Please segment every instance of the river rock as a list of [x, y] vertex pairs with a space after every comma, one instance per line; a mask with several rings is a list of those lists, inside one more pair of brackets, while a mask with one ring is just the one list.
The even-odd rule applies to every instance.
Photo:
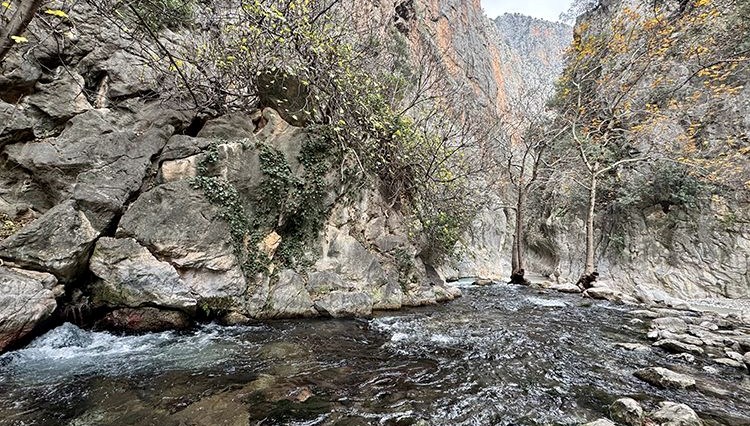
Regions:
[[663, 388], [672, 388], [683, 389], [695, 387], [696, 382], [692, 377], [672, 371], [662, 367], [652, 367], [639, 370], [637, 370], [634, 374], [637, 378], [655, 386]]
[[728, 358], [717, 358], [712, 360], [714, 361], [714, 362], [721, 365], [729, 367], [744, 369], [745, 369], [745, 365], [744, 362]]
[[156, 332], [188, 328], [191, 324], [189, 318], [184, 312], [164, 310], [149, 307], [135, 309], [129, 308], [118, 309], [109, 313], [97, 322], [97, 326], [117, 331], [140, 332]]
[[193, 312], [198, 304], [190, 287], [182, 280], [173, 266], [166, 262], [159, 261], [145, 248], [140, 245], [132, 238], [121, 239], [101, 238], [97, 243], [89, 266], [94, 275], [100, 280], [93, 285], [91, 291], [95, 302], [111, 307], [131, 307], [152, 306], [176, 309]]
[[649, 418], [661, 426], [703, 426], [703, 422], [693, 410], [688, 405], [669, 402], [662, 402], [659, 409], [649, 414]]
[[572, 284], [558, 284], [550, 287], [550, 290], [552, 290], [563, 293], [575, 294], [576, 293], [581, 293], [581, 292], [580, 288]]
[[0, 353], [20, 340], [26, 338], [34, 330], [37, 325], [50, 317], [57, 307], [56, 298], [64, 294], [64, 287], [58, 284], [57, 279], [50, 274], [0, 266]]
[[642, 344], [634, 343], [616, 343], [615, 346], [618, 347], [622, 348], [629, 351], [640, 352], [646, 352], [650, 351], [650, 347], [647, 346]]
[[582, 426], [616, 426], [616, 424], [610, 420], [606, 419], [597, 419], [597, 420], [583, 424]]
[[595, 287], [585, 290], [584, 295], [595, 299], [602, 300], [606, 300], [618, 304], [634, 304], [637, 302], [632, 299], [625, 294], [619, 291], [606, 287]]
[[673, 317], [667, 317], [663, 318], [657, 318], [651, 321], [651, 327], [660, 331], [667, 331], [676, 334], [685, 334], [688, 330], [688, 325], [684, 319]]
[[750, 369], [750, 352], [748, 352], [744, 354], [743, 359], [744, 362], [749, 369]]
[[724, 349], [727, 356], [727, 358], [732, 359], [739, 362], [743, 362], [743, 355], [737, 352], [728, 349]]
[[642, 318], [648, 319], [652, 319], [659, 318], [660, 314], [656, 312], [649, 310], [633, 310], [635, 311], [630, 311], [629, 314], [635, 316]]
[[96, 226], [87, 214], [79, 210], [76, 201], [67, 201], [50, 210], [17, 233], [0, 242], [0, 257], [21, 266], [52, 273], [62, 282], [70, 282], [80, 275], [86, 268], [89, 254], [102, 229]]
[[632, 398], [623, 398], [614, 402], [610, 407], [610, 415], [613, 420], [618, 423], [629, 426], [642, 426], [644, 419], [644, 412], [640, 404]]
[[668, 359], [682, 361], [690, 364], [694, 363], [696, 359], [694, 355], [687, 353], [680, 353], [676, 354], [672, 354], [668, 355]]
[[708, 321], [704, 321], [699, 324], [701, 328], [712, 331], [715, 331], [719, 329], [719, 326], [716, 324]]
[[695, 345], [685, 343], [675, 340], [667, 339], [663, 339], [665, 340], [660, 340], [654, 343], [652, 346], [660, 348], [672, 353], [690, 353], [696, 355], [703, 355], [705, 351], [701, 348]]

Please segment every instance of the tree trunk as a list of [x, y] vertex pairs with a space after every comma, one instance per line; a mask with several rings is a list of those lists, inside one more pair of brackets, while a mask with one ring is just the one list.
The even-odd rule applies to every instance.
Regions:
[[24, 32], [38, 10], [42, 3], [42, 0], [21, 0], [20, 3], [14, 11], [7, 25], [0, 33], [0, 63], [3, 60], [15, 43], [11, 38], [13, 36], [20, 36]]
[[525, 269], [523, 244], [524, 238], [524, 229], [523, 225], [525, 218], [525, 205], [526, 195], [525, 190], [522, 186], [519, 190], [517, 201], [517, 208], [515, 232], [515, 241], [517, 256], [517, 261], [516, 270]]
[[594, 237], [595, 203], [596, 205], [597, 189], [597, 180], [598, 176], [595, 169], [591, 174], [589, 201], [586, 225], [586, 259], [585, 274], [588, 275], [595, 271]]

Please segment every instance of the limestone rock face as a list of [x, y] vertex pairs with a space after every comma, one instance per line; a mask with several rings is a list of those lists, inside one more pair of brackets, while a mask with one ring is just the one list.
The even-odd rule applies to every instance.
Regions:
[[350, 317], [365, 317], [371, 315], [373, 305], [371, 296], [365, 293], [335, 291], [326, 294], [315, 302], [315, 309], [320, 313], [324, 315], [329, 315], [335, 318]]
[[85, 270], [90, 252], [95, 241], [99, 236], [102, 228], [97, 226], [96, 219], [92, 221], [91, 216], [77, 209], [77, 204], [73, 201], [68, 201], [55, 207], [14, 235], [0, 242], [0, 258], [10, 261], [23, 267], [27, 267], [50, 272], [64, 282], [72, 280]]
[[[10, 161], [31, 172], [35, 178], [45, 185], [49, 193], [58, 201], [73, 198], [93, 211], [102, 210], [117, 213], [132, 194], [139, 189], [151, 163], [151, 158], [163, 148], [174, 128], [167, 124], [159, 122], [158, 114], [151, 116], [142, 122], [134, 123], [134, 117], [105, 110], [89, 110], [72, 118], [60, 136], [31, 143], [14, 144], [6, 147], [4, 151]], [[157, 123], [166, 125], [157, 127], [152, 125]]]
[[[140, 196], [130, 207], [121, 220], [117, 233], [117, 238], [132, 238], [159, 259], [172, 265], [185, 285], [198, 298], [242, 298], [248, 285], [233, 250], [229, 227], [219, 216], [219, 208], [207, 200], [201, 191], [193, 189], [187, 179], [156, 187]], [[154, 264], [158, 270], [161, 264]]]
[[64, 291], [63, 286], [59, 285], [55, 277], [49, 274], [29, 271], [15, 268], [0, 267], [0, 352], [29, 335], [39, 323], [50, 317], [57, 307], [56, 298], [62, 295]]
[[141, 246], [133, 239], [101, 238], [97, 243], [90, 261], [90, 269], [100, 280], [92, 286], [92, 293], [95, 303], [100, 303], [112, 308], [123, 307], [135, 308], [145, 306], [157, 306], [190, 312], [195, 310], [197, 303], [191, 289], [181, 278], [173, 266], [168, 263], [157, 260], [146, 248]]
[[315, 313], [312, 300], [305, 287], [304, 281], [301, 276], [292, 270], [284, 270], [279, 273], [278, 282], [271, 287], [267, 303], [262, 316], [272, 318], [283, 318], [313, 316]]

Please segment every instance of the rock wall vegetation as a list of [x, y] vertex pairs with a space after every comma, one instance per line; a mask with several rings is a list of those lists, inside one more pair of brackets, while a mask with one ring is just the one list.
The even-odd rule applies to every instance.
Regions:
[[[0, 304], [0, 351], [12, 347], [37, 330], [62, 319], [96, 323], [103, 327], [144, 331], [188, 326], [194, 319], [218, 319], [230, 324], [265, 318], [369, 316], [373, 310], [432, 304], [458, 297], [461, 292], [446, 286], [434, 268], [450, 251], [470, 215], [467, 160], [447, 145], [469, 140], [470, 133], [450, 111], [443, 112], [403, 75], [413, 69], [396, 62], [407, 40], [380, 39], [373, 28], [368, 37], [352, 33], [349, 20], [357, 17], [345, 4], [329, 10], [314, 2], [221, 2], [210, 5], [176, 2], [111, 3], [93, 1], [45, 5], [3, 62], [0, 83], [2, 122], [0, 129], [3, 235], [0, 247], [3, 300]], [[434, 75], [419, 81], [437, 91]], [[440, 90], [455, 90], [451, 81]]]

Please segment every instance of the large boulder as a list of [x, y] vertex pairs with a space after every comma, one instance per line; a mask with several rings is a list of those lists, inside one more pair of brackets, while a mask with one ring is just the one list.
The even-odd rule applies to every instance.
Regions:
[[306, 288], [302, 277], [293, 270], [284, 270], [279, 273], [277, 282], [271, 287], [266, 306], [262, 314], [263, 317], [272, 318], [305, 317], [314, 315], [313, 302]]
[[622, 398], [614, 402], [610, 407], [610, 417], [616, 422], [628, 426], [642, 426], [644, 419], [644, 412], [640, 404], [632, 398]]
[[671, 402], [662, 402], [659, 409], [649, 414], [649, 418], [657, 424], [661, 426], [703, 426], [703, 422], [694, 411], [688, 405]]
[[158, 186], [140, 196], [130, 207], [121, 220], [116, 234], [117, 238], [133, 238], [157, 258], [172, 265], [178, 273], [183, 283], [190, 288], [196, 299], [229, 300], [244, 300], [247, 286], [243, 270], [235, 255], [229, 225], [221, 217], [220, 208], [208, 201], [202, 192], [192, 188], [189, 181], [183, 180]]
[[[22, 143], [7, 146], [4, 150], [11, 162], [19, 165], [30, 172], [36, 181], [46, 186], [47, 192], [59, 202], [69, 198], [75, 199], [90, 212], [106, 212], [119, 213], [122, 207], [142, 185], [153, 157], [163, 148], [175, 128], [163, 121], [162, 112], [153, 112], [151, 116], [135, 122], [133, 117], [107, 110], [91, 110], [71, 118], [60, 136], [31, 143]], [[150, 124], [158, 122], [159, 126]]]
[[5, 267], [0, 266], [0, 353], [18, 341], [28, 336], [38, 324], [51, 316], [57, 307], [56, 298], [64, 294], [64, 287], [50, 274]]
[[159, 261], [145, 248], [132, 239], [101, 238], [97, 243], [89, 265], [92, 272], [99, 280], [91, 286], [91, 292], [95, 303], [113, 308], [124, 307], [136, 308], [146, 306], [152, 306], [175, 309], [191, 312], [195, 310], [197, 303], [191, 289], [181, 278], [173, 266], [166, 262]]
[[98, 226], [96, 218], [92, 220], [90, 215], [78, 210], [76, 201], [67, 201], [55, 207], [14, 235], [0, 242], [0, 258], [22, 266], [51, 273], [65, 283], [73, 280], [86, 270], [89, 256], [95, 242], [103, 228]]
[[46, 115], [55, 123], [61, 123], [92, 108], [87, 99], [84, 93], [85, 82], [83, 77], [79, 75], [76, 71], [66, 70], [61, 66], [54, 72], [54, 80], [50, 82], [42, 84], [37, 84], [36, 91], [25, 99], [27, 103], [35, 107]]
[[689, 376], [672, 371], [662, 367], [653, 367], [637, 370], [634, 374], [636, 377], [652, 385], [662, 388], [670, 388], [681, 389], [694, 388], [696, 384], [695, 379]]

